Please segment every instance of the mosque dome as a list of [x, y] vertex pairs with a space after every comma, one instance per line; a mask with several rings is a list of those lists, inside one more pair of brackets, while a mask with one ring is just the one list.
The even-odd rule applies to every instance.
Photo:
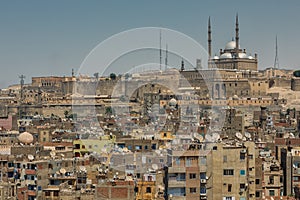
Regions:
[[232, 58], [232, 57], [231, 53], [223, 53], [220, 57], [220, 59], [228, 59]]
[[255, 59], [251, 56], [248, 56], [248, 59]]
[[18, 137], [18, 139], [21, 143], [28, 144], [32, 143], [34, 139], [32, 134], [31, 134], [28, 132], [25, 132], [21, 133]]
[[240, 98], [236, 95], [235, 94], [232, 98], [234, 99], [232, 100], [238, 100]]
[[248, 56], [244, 53], [239, 53], [239, 58], [248, 58]]
[[219, 57], [218, 56], [214, 56], [213, 59], [219, 59]]
[[177, 102], [178, 101], [174, 98], [172, 98], [169, 102], [169, 106], [176, 106]]
[[[225, 47], [225, 50], [230, 50], [235, 49], [236, 45], [236, 42], [232, 40], [233, 41], [228, 42]], [[239, 48], [240, 48], [240, 47], [239, 46]]]

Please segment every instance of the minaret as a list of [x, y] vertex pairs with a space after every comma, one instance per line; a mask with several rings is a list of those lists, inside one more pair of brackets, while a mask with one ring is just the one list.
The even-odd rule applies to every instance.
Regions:
[[211, 50], [212, 52], [211, 45], [211, 40], [212, 42], [211, 35], [211, 29], [210, 18], [209, 16], [208, 23], [208, 47], [209, 61], [211, 58], [212, 53]]
[[181, 71], [184, 71], [185, 70], [185, 66], [183, 58], [182, 57], [181, 66]]
[[234, 48], [236, 48], [236, 52], [238, 55], [239, 47], [239, 26], [238, 17], [238, 13], [236, 16], [236, 29], [235, 27], [236, 34], [235, 39], [236, 43], [236, 47]]

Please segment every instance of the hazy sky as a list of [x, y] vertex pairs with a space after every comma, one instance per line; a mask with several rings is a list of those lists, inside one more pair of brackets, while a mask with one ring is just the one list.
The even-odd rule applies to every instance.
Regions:
[[128, 1], [96, 1], [56, 0], [49, 1], [29, 0], [25, 1], [4, 0], [0, 2], [0, 64], [1, 68], [0, 79], [0, 88], [19, 82], [18, 75], [22, 74], [26, 75], [26, 82], [30, 82], [32, 76], [60, 75], [70, 75], [72, 67], [76, 71], [90, 51], [102, 41], [115, 34], [129, 29], [141, 27], [164, 27], [181, 32], [191, 37], [207, 48], [207, 18], [211, 15], [213, 43], [213, 52], [218, 53], [220, 48], [224, 48], [225, 44], [234, 36], [235, 15], [238, 11], [240, 23], [240, 40], [241, 48], [246, 48], [250, 54], [258, 53], [259, 63], [259, 68], [263, 69], [274, 65], [275, 49], [275, 36], [278, 35], [279, 55], [280, 67], [295, 69], [299, 67], [300, 27], [300, 1], [276, 1], [272, 0], [266, 1], [255, 0], [247, 1], [174, 1], [148, 1], [144, 0]]

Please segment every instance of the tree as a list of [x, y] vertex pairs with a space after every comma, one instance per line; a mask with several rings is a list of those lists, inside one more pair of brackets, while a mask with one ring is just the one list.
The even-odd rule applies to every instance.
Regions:
[[115, 73], [111, 73], [109, 77], [110, 77], [111, 80], [115, 80], [116, 78], [116, 74]]

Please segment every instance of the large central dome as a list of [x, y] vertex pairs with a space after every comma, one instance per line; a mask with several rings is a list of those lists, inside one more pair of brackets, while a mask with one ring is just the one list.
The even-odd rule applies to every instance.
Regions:
[[230, 50], [235, 49], [236, 45], [236, 42], [235, 41], [231, 41], [227, 43], [225, 47], [225, 50]]

